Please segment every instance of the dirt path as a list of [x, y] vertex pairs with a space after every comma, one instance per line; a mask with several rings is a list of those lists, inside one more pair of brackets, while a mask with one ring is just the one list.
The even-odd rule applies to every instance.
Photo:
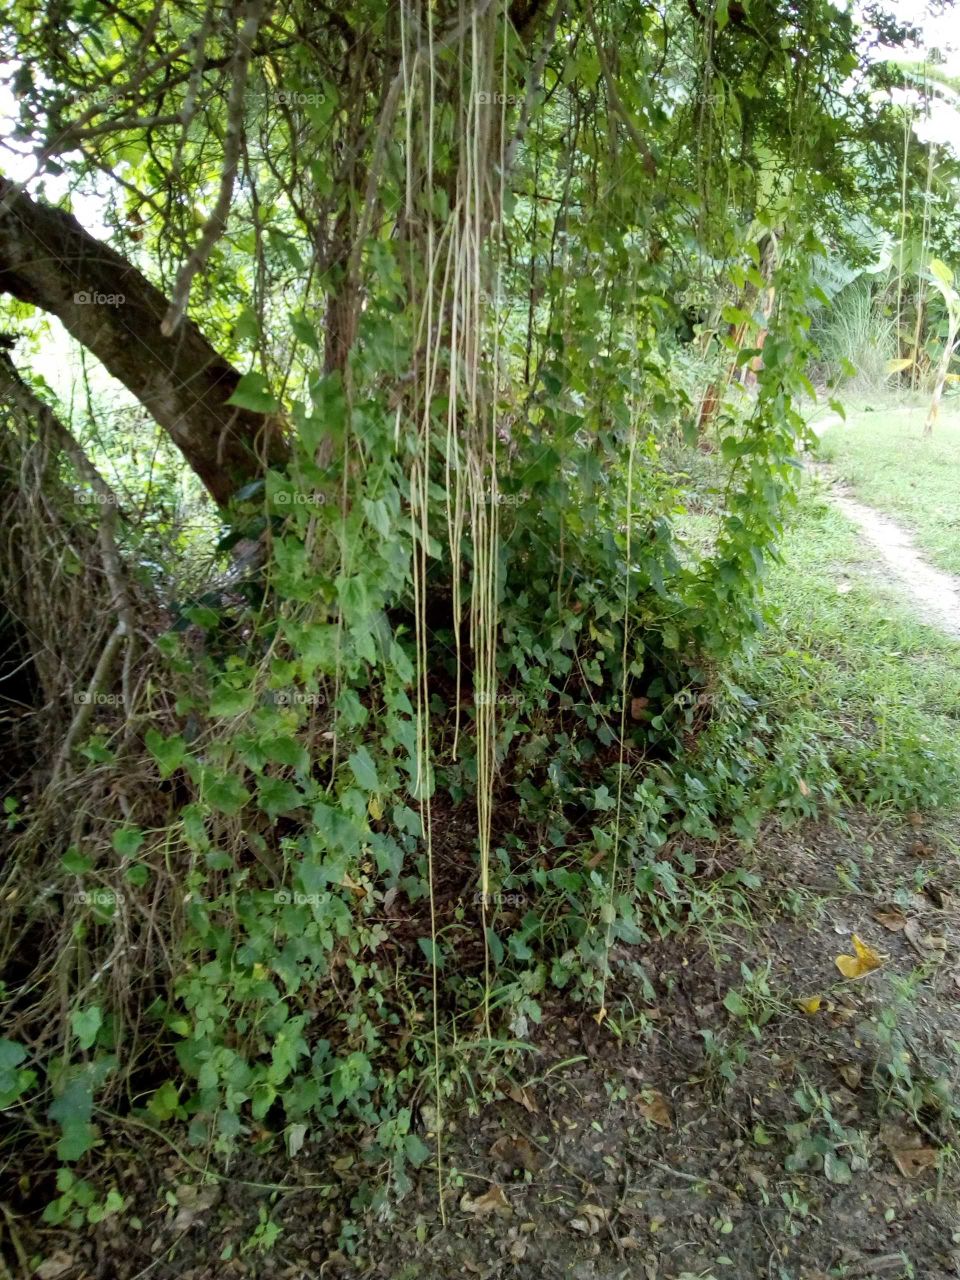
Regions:
[[918, 616], [924, 621], [960, 639], [960, 580], [930, 565], [915, 547], [911, 535], [892, 519], [855, 499], [845, 488], [836, 485], [830, 493], [831, 500], [840, 511], [856, 524], [865, 538], [879, 553], [886, 568], [894, 579], [902, 597], [914, 605]]
[[[923, 621], [960, 640], [960, 579], [929, 564], [915, 546], [911, 534], [890, 517], [857, 500], [847, 487], [833, 480], [833, 468], [824, 463], [814, 463], [809, 470], [829, 483], [828, 496], [833, 505], [856, 525], [866, 540], [879, 552], [884, 579], [895, 587], [902, 599], [912, 604], [918, 617]], [[817, 424], [818, 433], [832, 423]]]

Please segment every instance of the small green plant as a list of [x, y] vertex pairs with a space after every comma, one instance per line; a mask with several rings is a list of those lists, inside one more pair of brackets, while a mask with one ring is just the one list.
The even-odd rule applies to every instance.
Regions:
[[850, 1184], [855, 1171], [865, 1169], [868, 1163], [868, 1148], [866, 1138], [860, 1131], [845, 1127], [834, 1116], [829, 1094], [805, 1081], [793, 1094], [793, 1100], [804, 1118], [787, 1126], [785, 1132], [792, 1149], [784, 1161], [788, 1173], [808, 1170], [821, 1171], [829, 1181], [841, 1185]]
[[261, 1254], [269, 1253], [273, 1248], [282, 1232], [282, 1227], [273, 1221], [266, 1206], [260, 1205], [258, 1209], [258, 1222], [251, 1234], [241, 1247], [241, 1254], [253, 1252]]
[[743, 961], [740, 967], [743, 983], [741, 987], [728, 990], [723, 1001], [724, 1008], [742, 1023], [758, 1042], [761, 1038], [762, 1028], [784, 1009], [784, 1002], [774, 995], [769, 984], [771, 965], [768, 960], [762, 968], [754, 971]]
[[102, 1198], [99, 1190], [68, 1168], [61, 1168], [57, 1174], [56, 1185], [59, 1195], [45, 1207], [43, 1221], [56, 1226], [65, 1225], [75, 1230], [86, 1224], [96, 1224], [108, 1217], [122, 1212], [125, 1206], [124, 1198], [114, 1186]]

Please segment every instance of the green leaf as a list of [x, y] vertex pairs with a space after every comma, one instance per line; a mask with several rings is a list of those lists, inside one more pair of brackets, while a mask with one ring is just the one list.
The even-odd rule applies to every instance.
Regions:
[[142, 830], [138, 827], [127, 827], [115, 831], [112, 838], [113, 849], [122, 857], [129, 858], [134, 857], [142, 846], [145, 838]]
[[842, 1185], [849, 1185], [852, 1181], [852, 1171], [850, 1165], [844, 1160], [838, 1157], [834, 1151], [827, 1151], [823, 1157], [824, 1174], [831, 1183]]
[[246, 688], [238, 689], [226, 684], [221, 684], [213, 692], [210, 703], [210, 711], [213, 716], [228, 718], [237, 716], [246, 712], [252, 708], [254, 700], [253, 690]]
[[250, 793], [244, 786], [240, 778], [231, 773], [216, 775], [212, 773], [208, 774], [205, 798], [212, 807], [229, 816], [236, 814], [250, 799]]
[[954, 282], [954, 273], [943, 261], [937, 258], [933, 258], [930, 263], [930, 270], [939, 282], [948, 287], [952, 286]]
[[746, 1017], [749, 1013], [749, 1008], [738, 991], [733, 988], [727, 992], [723, 1002], [724, 1007], [733, 1015], [739, 1017]]
[[262, 809], [273, 819], [281, 814], [294, 810], [304, 802], [304, 796], [289, 780], [268, 777], [260, 780], [258, 787], [258, 801]]
[[431, 1155], [431, 1149], [416, 1134], [408, 1133], [404, 1139], [404, 1150], [408, 1160], [416, 1167], [420, 1167]]
[[27, 1050], [21, 1044], [5, 1039], [0, 1039], [0, 1110], [9, 1107], [36, 1082], [37, 1073], [28, 1069], [24, 1069], [19, 1065], [27, 1058]]
[[61, 1126], [62, 1136], [56, 1147], [57, 1154], [63, 1161], [74, 1161], [79, 1159], [96, 1143], [97, 1131], [90, 1122], [93, 1108], [93, 1089], [110, 1068], [111, 1060], [101, 1062], [70, 1068], [62, 1083], [60, 1091], [49, 1108], [49, 1116]]
[[274, 413], [280, 409], [280, 403], [271, 395], [265, 376], [256, 371], [250, 371], [241, 377], [235, 390], [226, 403], [230, 405], [260, 413]]
[[279, 735], [272, 738], [263, 739], [258, 743], [266, 759], [274, 763], [293, 767], [304, 773], [309, 767], [309, 752], [295, 739], [289, 735]]
[[423, 953], [432, 966], [441, 969], [444, 967], [444, 958], [441, 949], [434, 943], [433, 939], [426, 937], [422, 937], [418, 939], [418, 944]]
[[94, 1043], [102, 1023], [102, 1013], [99, 1006], [92, 1006], [84, 1010], [75, 1010], [71, 1017], [71, 1028], [79, 1043], [81, 1050], [88, 1050]]
[[358, 785], [367, 792], [378, 792], [381, 788], [380, 781], [372, 758], [366, 747], [362, 746], [351, 754], [348, 761]]
[[157, 1089], [152, 1096], [147, 1106], [149, 1113], [158, 1121], [167, 1121], [176, 1114], [179, 1107], [179, 1092], [173, 1081], [168, 1080]]
[[297, 339], [304, 343], [316, 353], [320, 352], [320, 342], [315, 328], [306, 318], [303, 312], [291, 312], [288, 317], [291, 329]]
[[90, 870], [93, 864], [91, 858], [80, 853], [75, 847], [71, 846], [62, 857], [61, 863], [65, 870], [74, 875], [81, 875]]
[[157, 762], [161, 776], [166, 778], [182, 766], [187, 754], [186, 743], [182, 736], [176, 735], [169, 737], [165, 737], [154, 729], [149, 729], [145, 735], [145, 744]]

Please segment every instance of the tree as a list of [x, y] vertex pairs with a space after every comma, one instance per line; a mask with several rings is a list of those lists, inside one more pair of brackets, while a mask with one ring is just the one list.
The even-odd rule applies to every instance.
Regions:
[[224, 506], [239, 486], [262, 473], [266, 466], [283, 464], [287, 450], [277, 418], [229, 404], [241, 376], [208, 342], [196, 324], [187, 321], [171, 334], [164, 334], [161, 327], [170, 305], [162, 293], [119, 253], [89, 236], [70, 214], [33, 200], [8, 181], [0, 182], [0, 288], [22, 302], [37, 306], [53, 315], [135, 395], [168, 433], [215, 500]]
[[[423, 1144], [411, 1130], [410, 1095], [428, 1072], [440, 1108], [443, 1043], [485, 1023], [487, 1047], [539, 1017], [544, 990], [572, 985], [602, 1023], [617, 946], [640, 935], [638, 903], [656, 901], [654, 851], [673, 831], [714, 835], [717, 795], [684, 807], [671, 765], [693, 725], [689, 709], [762, 625], [762, 581], [792, 501], [803, 389], [817, 219], [831, 180], [865, 194], [843, 156], [869, 113], [871, 68], [857, 61], [858, 19], [826, 3], [668, 4], [665, 12], [630, 1], [464, 5], [249, 3], [200, 11], [179, 2], [80, 6], [57, 28], [18, 3], [2, 52], [21, 93], [21, 129], [41, 178], [99, 198], [111, 243], [95, 242], [67, 212], [7, 184], [0, 219], [0, 286], [52, 314], [148, 407], [231, 519], [226, 541], [246, 534], [264, 547], [263, 573], [231, 590], [170, 591], [158, 606], [137, 589], [157, 555], [143, 529], [115, 526], [140, 652], [135, 680], [118, 662], [121, 600], [111, 592], [61, 632], [71, 672], [53, 671], [62, 703], [102, 686], [104, 713], [62, 718], [51, 764], [14, 799], [12, 876], [58, 885], [64, 913], [36, 923], [38, 968], [20, 972], [11, 998], [13, 1034], [34, 1046], [38, 1106], [59, 1127], [58, 1158], [73, 1165], [99, 1143], [94, 1100], [123, 1099], [119, 1075], [132, 1071], [157, 1123], [190, 1118], [190, 1139], [225, 1151], [266, 1122], [293, 1134], [349, 1114], [367, 1127], [366, 1158], [402, 1193]], [[718, 516], [709, 546], [696, 547], [682, 529], [684, 479], [669, 457], [678, 426], [691, 425], [691, 386], [675, 357], [673, 280], [701, 288], [717, 312], [752, 288], [773, 306], [742, 318], [745, 352], [767, 328], [755, 392], [742, 414], [719, 413]], [[24, 364], [9, 420], [14, 460], [53, 426]], [[69, 448], [61, 469], [40, 468], [27, 499], [60, 510], [95, 483]], [[44, 546], [34, 578], [67, 562], [73, 523], [64, 519]], [[117, 1029], [149, 1022], [159, 1037], [108, 1053]], [[504, 883], [537, 904], [521, 921], [500, 909]], [[758, 259], [762, 233], [777, 232], [777, 258]], [[81, 518], [85, 564], [100, 533]], [[10, 910], [30, 913], [30, 895], [5, 894]], [[728, 771], [724, 803], [743, 792]]]

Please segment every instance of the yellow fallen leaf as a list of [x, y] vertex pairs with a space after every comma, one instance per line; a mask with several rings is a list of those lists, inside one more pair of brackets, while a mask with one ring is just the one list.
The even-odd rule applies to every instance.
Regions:
[[859, 978], [875, 970], [881, 966], [882, 960], [881, 956], [854, 934], [852, 938], [855, 955], [843, 954], [837, 957], [835, 963], [844, 977], [851, 979]]
[[821, 1007], [823, 998], [820, 994], [803, 999], [798, 999], [797, 1002], [802, 1011], [810, 1015], [815, 1014]]

